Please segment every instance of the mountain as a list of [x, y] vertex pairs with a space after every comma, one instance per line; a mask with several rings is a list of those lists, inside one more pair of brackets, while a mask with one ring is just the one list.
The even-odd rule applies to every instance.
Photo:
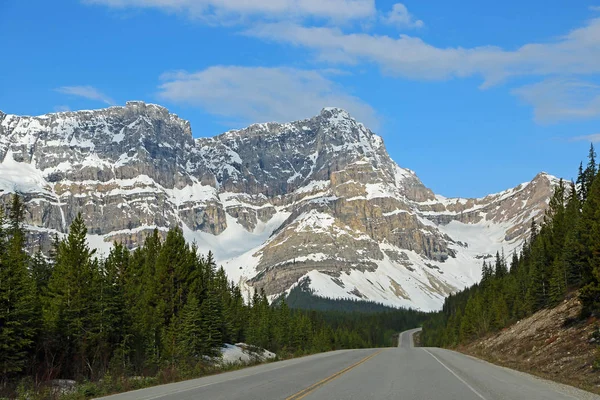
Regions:
[[444, 198], [427, 189], [413, 171], [398, 166], [388, 155], [382, 139], [341, 109], [325, 108], [314, 118], [288, 123], [262, 123], [209, 138], [194, 139], [188, 122], [157, 105], [128, 101], [127, 106], [87, 111], [65, 112], [29, 117], [0, 113], [0, 202], [7, 204], [10, 192], [22, 193], [27, 203], [27, 221], [33, 242], [47, 249], [52, 233], [64, 234], [78, 212], [82, 212], [89, 230], [90, 243], [104, 253], [115, 239], [135, 248], [153, 228], [165, 233], [171, 227], [180, 226], [188, 240], [196, 242], [201, 251], [212, 250], [231, 278], [249, 290], [263, 287], [271, 298], [287, 292], [300, 283], [323, 297], [364, 299], [396, 306], [409, 306], [427, 310], [440, 308], [446, 295], [479, 280], [482, 260], [504, 250], [507, 255], [522, 244], [532, 218], [541, 217], [558, 179], [544, 173], [512, 189], [478, 199]]

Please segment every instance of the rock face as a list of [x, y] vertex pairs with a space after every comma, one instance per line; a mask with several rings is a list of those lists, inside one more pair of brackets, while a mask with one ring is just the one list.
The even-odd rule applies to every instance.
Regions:
[[263, 287], [270, 296], [280, 295], [301, 280], [310, 280], [310, 287], [319, 295], [341, 298], [359, 298], [430, 310], [440, 307], [444, 296], [480, 279], [480, 260], [503, 248], [507, 254], [521, 244], [532, 218], [542, 215], [557, 179], [543, 173], [516, 188], [478, 199], [445, 199], [426, 188], [412, 171], [399, 167], [388, 155], [382, 139], [339, 108], [326, 108], [313, 118], [294, 122], [257, 124], [210, 138], [193, 139], [189, 124], [160, 106], [130, 101], [123, 107], [22, 117], [0, 113], [0, 201], [7, 202], [12, 191], [25, 195], [31, 239], [45, 248], [50, 234], [64, 234], [78, 212], [82, 212], [89, 230], [91, 244], [104, 252], [115, 239], [134, 248], [155, 227], [162, 232], [179, 225], [189, 240], [195, 240], [203, 251], [212, 250], [231, 278], [248, 289]]

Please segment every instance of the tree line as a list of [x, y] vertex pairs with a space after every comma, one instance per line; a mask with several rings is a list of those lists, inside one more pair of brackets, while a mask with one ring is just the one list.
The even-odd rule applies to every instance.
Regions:
[[497, 331], [543, 308], [556, 306], [567, 294], [577, 291], [583, 306], [581, 318], [600, 313], [600, 179], [593, 144], [589, 151], [587, 167], [580, 164], [576, 182], [571, 181], [568, 187], [561, 179], [553, 194], [543, 218], [539, 224], [532, 220], [529, 237], [521, 249], [513, 253], [509, 261], [501, 254], [497, 253], [493, 261], [483, 263], [481, 282], [450, 296], [446, 299], [442, 310], [424, 324], [422, 338], [424, 344], [430, 346], [452, 346], [481, 337], [491, 332]]
[[55, 236], [49, 255], [28, 250], [23, 199], [14, 194], [6, 212], [0, 209], [0, 393], [11, 393], [18, 381], [26, 378], [37, 384], [59, 378], [96, 381], [106, 376], [155, 376], [165, 370], [187, 371], [184, 376], [200, 375], [211, 358], [218, 357], [223, 344], [243, 342], [270, 350], [283, 357], [337, 349], [390, 345], [392, 333], [416, 326], [425, 318], [425, 314], [407, 310], [386, 311], [357, 317], [351, 313], [322, 312], [291, 309], [284, 299], [270, 305], [264, 290], [256, 291], [246, 302], [240, 287], [229, 281], [223, 268], [218, 268], [212, 254], [200, 254], [195, 244], [187, 244], [180, 228], [171, 229], [163, 240], [157, 229], [134, 251], [116, 242], [106, 257], [99, 257], [86, 240], [87, 230], [81, 213], [74, 220], [65, 238]]

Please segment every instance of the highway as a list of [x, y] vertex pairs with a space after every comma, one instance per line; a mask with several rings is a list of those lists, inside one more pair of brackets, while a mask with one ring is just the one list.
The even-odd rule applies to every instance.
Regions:
[[112, 400], [151, 400], [155, 399], [176, 400], [208, 399], [221, 400], [249, 399], [264, 400], [274, 399], [297, 400], [353, 399], [450, 400], [498, 400], [521, 399], [533, 400], [564, 399], [600, 399], [600, 396], [501, 367], [453, 351], [436, 348], [415, 348], [411, 337], [418, 328], [399, 334], [399, 348], [347, 350], [336, 351], [262, 365], [212, 376], [139, 390], [107, 397]]

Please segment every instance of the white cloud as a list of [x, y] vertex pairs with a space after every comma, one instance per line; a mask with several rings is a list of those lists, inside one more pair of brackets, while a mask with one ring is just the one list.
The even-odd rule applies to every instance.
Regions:
[[56, 91], [66, 94], [77, 96], [85, 98], [92, 100], [97, 100], [105, 103], [109, 105], [113, 105], [115, 104], [114, 100], [102, 93], [97, 89], [91, 86], [64, 86], [56, 89]]
[[340, 29], [328, 27], [306, 27], [291, 23], [262, 24], [246, 31], [248, 35], [304, 47], [316, 52], [318, 59], [335, 63], [347, 63], [370, 62], [380, 66], [383, 71], [389, 74], [414, 79], [436, 80], [455, 77], [482, 76], [484, 80], [483, 86], [492, 86], [512, 76], [572, 74], [589, 74], [600, 73], [600, 18], [590, 20], [584, 27], [572, 31], [566, 35], [548, 43], [536, 43], [526, 44], [512, 51], [493, 46], [485, 46], [469, 48], [457, 47], [440, 48], [427, 43], [420, 38], [404, 35], [394, 38], [389, 36], [360, 33], [344, 33]]
[[534, 114], [536, 121], [544, 123], [555, 122], [561, 120], [589, 118], [600, 117], [600, 86], [591, 83], [573, 79], [550, 79], [540, 82], [522, 87], [512, 92], [534, 108]]
[[71, 111], [70, 107], [67, 105], [58, 105], [54, 107], [54, 111], [58, 112], [62, 112]]
[[596, 143], [600, 142], [600, 133], [596, 133], [596, 134], [587, 135], [583, 136], [579, 136], [572, 139], [572, 141], [584, 141]]
[[269, 20], [296, 19], [301, 18], [323, 18], [333, 20], [351, 20], [371, 17], [376, 14], [375, 1], [371, 0], [82, 0], [86, 3], [104, 5], [115, 8], [153, 8], [186, 15], [191, 18], [203, 20], [212, 23], [224, 23], [229, 24], [236, 20], [247, 18], [263, 18]]
[[396, 26], [399, 28], [420, 28], [424, 26], [424, 24], [422, 20], [415, 19], [413, 15], [410, 13], [405, 5], [401, 3], [397, 3], [393, 5], [393, 6], [391, 11], [386, 15], [382, 17], [383, 22], [392, 25]]
[[378, 127], [378, 119], [373, 108], [358, 98], [347, 93], [323, 73], [319, 71], [288, 68], [274, 68], [231, 66], [214, 66], [204, 70], [192, 73], [186, 71], [163, 74], [164, 83], [160, 85], [159, 97], [169, 101], [199, 106], [212, 114], [237, 119], [239, 123], [276, 121], [283, 122], [306, 118], [317, 114], [322, 107], [333, 106], [344, 108], [357, 119], [374, 129]]
[[374, 35], [363, 33], [344, 33], [339, 28], [321, 27], [308, 27], [287, 23], [264, 24], [245, 31], [248, 35], [304, 47], [316, 52], [319, 60], [335, 63], [348, 63], [371, 62], [377, 64], [387, 73], [408, 78], [425, 79], [445, 79], [455, 76], [468, 76], [477, 72], [476, 64], [476, 58], [491, 58], [485, 54], [493, 55], [497, 53], [499, 49], [482, 47], [473, 49], [451, 48], [438, 48], [428, 44], [418, 38], [405, 35], [401, 35], [397, 38], [381, 35]]
[[[393, 36], [375, 34], [369, 31], [375, 20], [402, 29], [423, 27], [424, 23], [411, 14], [403, 3], [395, 3], [387, 14], [377, 9], [374, 0], [81, 0], [87, 3], [100, 4], [116, 8], [151, 8], [184, 15], [202, 22], [224, 24], [243, 23], [246, 35], [303, 48], [312, 53], [315, 59], [328, 67], [369, 63], [377, 66], [387, 75], [416, 80], [444, 80], [456, 78], [481, 77], [481, 88], [487, 88], [517, 77], [533, 77], [546, 80], [540, 84], [526, 86], [514, 91], [517, 96], [534, 107], [536, 120], [542, 122], [597, 116], [597, 97], [572, 82], [597, 78], [600, 73], [600, 17], [591, 19], [580, 27], [565, 34], [542, 42], [526, 43], [519, 47], [509, 49], [491, 45], [472, 47], [451, 46], [442, 47], [429, 43], [418, 37], [404, 34]], [[600, 7], [591, 6], [590, 11], [599, 11]], [[338, 22], [357, 22], [349, 25]]]

